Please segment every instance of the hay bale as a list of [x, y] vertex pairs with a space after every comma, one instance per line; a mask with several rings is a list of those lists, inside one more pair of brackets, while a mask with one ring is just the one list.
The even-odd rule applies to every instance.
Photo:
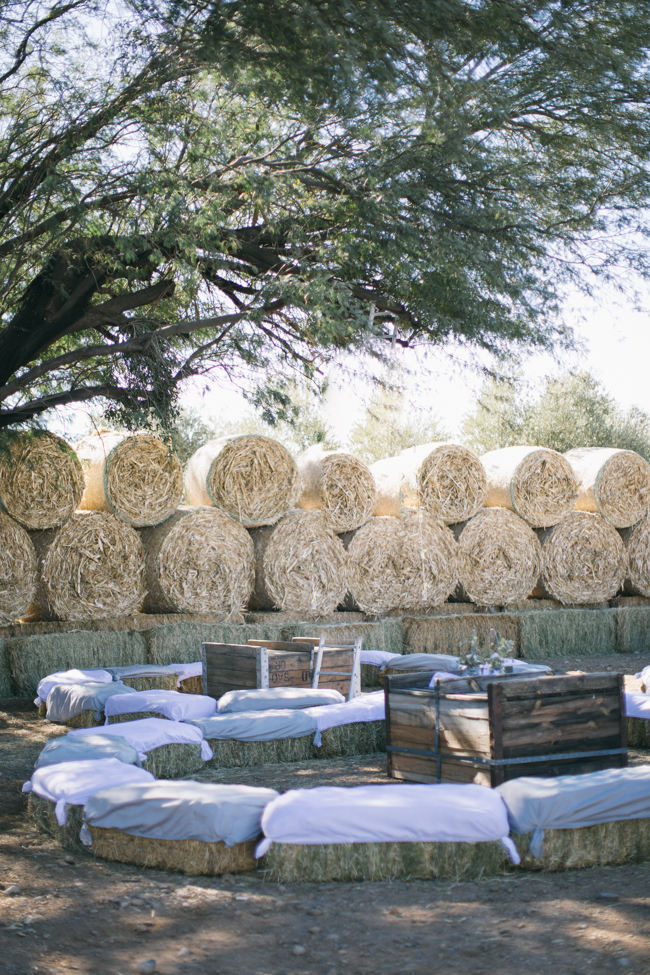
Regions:
[[[119, 680], [127, 686], [137, 691], [143, 691], [155, 689], [177, 691], [177, 676], [172, 673], [158, 673], [156, 674], [146, 674], [120, 675]], [[155, 717], [159, 717], [159, 714], [154, 714]]]
[[498, 612], [500, 613], [480, 613], [438, 616], [412, 617], [404, 619], [404, 653], [442, 653], [458, 655], [467, 649], [475, 633], [481, 646], [486, 644], [491, 630], [495, 630], [500, 638], [513, 641], [513, 656], [518, 656], [519, 638], [519, 618], [513, 614]]
[[450, 443], [430, 443], [410, 448], [393, 457], [376, 462], [369, 467], [377, 486], [377, 501], [374, 512], [376, 516], [390, 515], [398, 516], [406, 510], [422, 507], [429, 514], [449, 525], [463, 521], [473, 516], [484, 505], [487, 489], [484, 469], [476, 455], [461, 445]]
[[551, 449], [534, 446], [512, 446], [487, 452], [480, 457], [486, 472], [488, 488], [486, 506], [508, 508], [533, 527], [542, 528], [553, 526], [573, 510], [578, 492], [577, 482], [570, 464], [560, 453]]
[[[141, 767], [157, 778], [168, 779], [182, 778], [202, 768], [204, 763], [201, 753], [201, 744], [174, 742], [149, 750], [146, 759], [141, 762]], [[155, 718], [160, 719], [161, 715], [156, 713]], [[137, 720], [143, 717], [138, 715]]]
[[618, 653], [638, 653], [650, 658], [650, 605], [634, 605], [630, 606], [618, 606], [615, 610], [617, 622], [617, 634], [616, 649]]
[[329, 527], [338, 533], [354, 530], [364, 524], [372, 515], [375, 507], [377, 494], [374, 478], [368, 467], [352, 455], [336, 451], [326, 451], [318, 444], [311, 447], [298, 457], [297, 464], [301, 479], [302, 489], [298, 502], [298, 508], [310, 510], [318, 509], [322, 512]]
[[204, 842], [197, 840], [175, 840], [155, 839], [133, 835], [113, 829], [87, 826], [92, 839], [91, 851], [96, 857], [106, 860], [171, 871], [176, 871], [192, 876], [228, 874], [256, 869], [255, 849], [256, 843], [252, 841], [237, 843], [229, 847], [222, 842]]
[[507, 605], [525, 598], [532, 592], [538, 579], [541, 566], [541, 549], [539, 540], [527, 523], [512, 511], [506, 508], [491, 507], [482, 510], [459, 529], [459, 577], [462, 588], [471, 601], [480, 605]]
[[211, 507], [183, 507], [163, 524], [142, 531], [141, 536], [145, 550], [147, 589], [146, 609], [152, 612], [218, 613], [227, 618], [239, 618], [250, 597], [254, 582], [254, 549], [250, 536], [243, 526], [223, 512]]
[[55, 803], [33, 792], [29, 792], [27, 800], [27, 806], [28, 814], [33, 822], [40, 831], [54, 838], [63, 848], [77, 852], [87, 851], [78, 838], [82, 825], [83, 805], [66, 804], [66, 821], [64, 825], [59, 825], [55, 811]]
[[521, 858], [521, 867], [528, 870], [559, 871], [640, 862], [650, 859], [650, 819], [634, 819], [622, 821], [614, 821], [576, 829], [544, 829], [544, 851], [542, 857], [533, 857], [528, 853], [530, 834], [511, 834]]
[[341, 881], [349, 882], [407, 880], [435, 880], [470, 881], [509, 872], [509, 861], [504, 849], [499, 842], [465, 843], [430, 843], [389, 842], [385, 843], [352, 843], [307, 845], [274, 843], [260, 862], [265, 880], [282, 883]]
[[552, 611], [538, 611], [522, 614], [519, 619], [519, 654], [523, 659], [547, 661], [549, 657], [600, 655], [614, 655], [617, 651], [617, 619], [620, 611], [616, 609], [570, 609], [564, 608]]
[[366, 613], [377, 616], [396, 610], [408, 610], [423, 611], [444, 602], [455, 588], [458, 574], [457, 545], [451, 531], [430, 515], [421, 510], [405, 514], [398, 518], [385, 516], [374, 517], [354, 534], [348, 548], [350, 591], [353, 601]]
[[34, 599], [37, 587], [37, 556], [35, 548], [27, 532], [17, 523], [4, 513], [0, 513], [0, 622], [11, 622], [25, 615]]
[[32, 530], [40, 530], [58, 527], [66, 522], [78, 506], [83, 492], [83, 472], [75, 451], [61, 438], [42, 430], [36, 430], [28, 432], [11, 433], [0, 451], [0, 502], [8, 514], [26, 528]]
[[0, 639], [0, 700], [11, 697], [15, 695], [16, 689], [12, 676], [10, 663], [7, 646], [7, 641], [4, 639]]
[[328, 526], [321, 511], [294, 510], [282, 518], [272, 529], [262, 528], [251, 533], [255, 547], [256, 567], [256, 583], [252, 603], [258, 608], [271, 604], [285, 611], [302, 614], [303, 618], [326, 616], [332, 614], [347, 592], [348, 559], [342, 542]]
[[170, 446], [151, 434], [102, 431], [82, 439], [76, 449], [84, 472], [85, 488], [79, 507], [84, 510], [110, 511], [135, 527], [155, 525], [171, 516], [180, 502], [183, 491], [183, 477], [180, 463]]
[[542, 546], [542, 566], [541, 583], [545, 592], [563, 604], [591, 604], [605, 601], [615, 596], [623, 584], [627, 573], [627, 551], [616, 529], [598, 514], [576, 510], [557, 525], [541, 534]]
[[362, 645], [364, 649], [380, 650], [397, 653], [402, 652], [403, 642], [403, 630], [401, 618], [390, 618], [369, 622], [347, 623], [306, 623], [296, 624], [292, 629], [291, 636], [323, 638], [325, 645], [329, 646], [350, 645], [358, 638], [362, 638]]
[[313, 745], [314, 733], [295, 738], [281, 738], [261, 741], [230, 739], [206, 739], [213, 751], [213, 759], [207, 764], [220, 768], [238, 768], [293, 763], [316, 759], [325, 760], [333, 757], [367, 755], [386, 751], [385, 720], [379, 721], [357, 722], [326, 729], [321, 733], [321, 746]]
[[650, 514], [645, 517], [632, 528], [622, 529], [620, 533], [627, 551], [627, 576], [625, 582], [625, 592], [650, 598]]
[[613, 448], [585, 447], [568, 450], [564, 455], [571, 465], [578, 483], [579, 490], [576, 506], [576, 510], [599, 513], [608, 522], [618, 528], [630, 527], [646, 516], [650, 508], [650, 465], [637, 452]]
[[627, 745], [631, 748], [648, 750], [650, 747], [650, 721], [644, 718], [634, 717], [627, 717]]
[[145, 594], [144, 550], [137, 532], [113, 514], [96, 511], [76, 513], [56, 534], [43, 559], [41, 576], [47, 603], [53, 615], [63, 620], [80, 620], [90, 618], [124, 616], [141, 610]]
[[274, 524], [296, 504], [300, 491], [300, 479], [295, 462], [284, 446], [269, 437], [252, 435], [216, 439], [209, 441], [196, 451], [188, 462], [185, 474], [185, 499], [189, 505], [213, 505], [250, 527]]
[[289, 638], [284, 627], [277, 627], [267, 623], [263, 625], [214, 622], [182, 621], [153, 627], [142, 633], [147, 643], [147, 659], [151, 664], [166, 665], [178, 662], [192, 662], [201, 658], [201, 645], [207, 642], [245, 644], [250, 639], [284, 640]]

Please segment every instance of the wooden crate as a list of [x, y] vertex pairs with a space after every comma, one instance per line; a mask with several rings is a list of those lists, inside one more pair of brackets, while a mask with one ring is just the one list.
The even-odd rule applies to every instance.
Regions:
[[626, 736], [622, 675], [602, 673], [569, 676], [525, 676], [480, 677], [449, 681], [438, 681], [435, 688], [428, 688], [431, 673], [388, 676], [386, 684], [386, 721], [388, 774], [394, 778], [418, 782], [457, 781], [495, 786], [519, 776], [549, 776], [588, 772], [627, 765]]
[[[305, 688], [311, 688], [317, 644], [311, 641], [303, 643], [264, 641], [251, 641], [245, 645], [209, 643], [202, 646], [203, 659], [204, 691], [207, 695], [218, 698], [229, 690], [263, 688], [285, 686]], [[352, 669], [353, 655], [352, 648], [324, 648], [323, 657], [327, 664], [325, 669], [350, 673]], [[319, 683], [320, 688], [335, 689], [348, 696], [350, 677], [330, 676], [323, 674]]]

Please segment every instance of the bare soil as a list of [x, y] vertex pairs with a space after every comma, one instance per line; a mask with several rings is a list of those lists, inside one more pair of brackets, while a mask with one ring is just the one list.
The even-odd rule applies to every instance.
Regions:
[[[279, 885], [262, 881], [254, 874], [196, 878], [94, 860], [90, 854], [69, 855], [29, 823], [22, 788], [45, 741], [66, 731], [42, 721], [28, 700], [0, 701], [0, 971], [5, 975], [114, 975], [153, 972], [169, 975], [348, 975], [383, 972], [410, 975], [534, 975], [650, 975], [650, 871], [647, 864], [550, 874], [522, 873], [470, 883], [411, 882]], [[381, 781], [382, 758], [371, 755], [360, 762], [322, 763], [317, 773], [307, 762], [295, 767], [229, 771], [224, 780], [271, 784], [279, 789], [330, 780], [348, 784], [362, 771], [364, 781]], [[606, 659], [552, 661], [557, 667], [635, 671], [639, 658]]]

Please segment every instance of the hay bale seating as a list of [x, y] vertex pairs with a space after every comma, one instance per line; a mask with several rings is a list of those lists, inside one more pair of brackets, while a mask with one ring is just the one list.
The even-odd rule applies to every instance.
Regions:
[[543, 528], [553, 526], [573, 510], [578, 493], [578, 486], [570, 464], [558, 451], [536, 446], [512, 446], [487, 452], [480, 457], [486, 473], [488, 489], [485, 505], [489, 507], [503, 507], [512, 510], [532, 527]]
[[0, 623], [12, 622], [21, 618], [27, 613], [35, 597], [37, 588], [37, 556], [35, 548], [26, 530], [4, 513], [0, 513]]
[[625, 691], [625, 710], [627, 717], [627, 745], [635, 748], [650, 748], [650, 693], [641, 691]]
[[154, 525], [164, 521], [171, 516], [181, 501], [183, 490], [183, 477], [180, 463], [170, 446], [152, 434], [100, 431], [79, 441], [76, 450], [84, 472], [85, 488], [79, 507], [83, 510], [110, 511], [132, 526], [139, 527]]
[[105, 682], [84, 682], [79, 684], [63, 683], [55, 685], [48, 694], [46, 702], [46, 720], [67, 725], [72, 728], [91, 728], [103, 723], [104, 713], [108, 700], [113, 696], [136, 696], [138, 692], [118, 681]]
[[79, 504], [83, 491], [83, 475], [81, 465], [74, 450], [61, 438], [42, 430], [34, 430], [29, 432], [11, 433], [0, 453], [0, 503], [5, 511], [26, 529], [37, 531], [59, 527], [69, 519]]
[[159, 717], [177, 721], [189, 721], [211, 716], [216, 713], [217, 703], [214, 698], [203, 695], [191, 695], [174, 690], [149, 689], [135, 692], [134, 694], [119, 694], [111, 696], [105, 703], [105, 716], [108, 724], [134, 720], [144, 717]]
[[483, 506], [487, 492], [485, 472], [479, 459], [468, 448], [452, 443], [429, 443], [409, 448], [395, 456], [378, 461], [369, 467], [377, 486], [377, 501], [374, 512], [376, 516], [391, 515], [397, 517], [406, 510], [420, 507], [446, 524], [454, 524], [472, 517]]
[[349, 588], [354, 603], [366, 614], [380, 616], [395, 610], [411, 610], [423, 612], [443, 602], [455, 588], [458, 576], [457, 544], [451, 531], [425, 511], [406, 513], [399, 518], [387, 516], [375, 517], [355, 532], [348, 546]]
[[598, 514], [584, 511], [575, 511], [557, 525], [541, 533], [542, 547], [542, 566], [541, 583], [545, 592], [563, 604], [589, 604], [605, 602], [615, 596], [622, 586], [627, 574], [627, 551], [616, 529]]
[[146, 611], [151, 612], [217, 613], [226, 619], [241, 620], [241, 614], [250, 599], [254, 583], [254, 546], [246, 529], [231, 517], [213, 507], [182, 507], [162, 525], [143, 530], [141, 534], [145, 552], [147, 588]]
[[125, 616], [138, 612], [142, 608], [145, 592], [144, 550], [137, 532], [114, 515], [106, 512], [88, 511], [74, 514], [63, 527], [56, 532], [43, 557], [41, 575], [45, 601], [52, 615], [61, 620], [76, 620]]
[[288, 612], [314, 618], [330, 615], [343, 600], [348, 589], [348, 559], [342, 542], [327, 524], [321, 511], [292, 510], [271, 528], [261, 528], [251, 532], [255, 550], [256, 568], [255, 592], [250, 604], [256, 608], [267, 608], [273, 606]]
[[629, 528], [647, 515], [650, 508], [650, 466], [647, 461], [634, 451], [614, 448], [585, 447], [568, 450], [564, 455], [572, 467], [580, 489], [575, 508], [581, 511], [596, 512], [617, 528]]
[[199, 770], [205, 762], [212, 758], [212, 752], [200, 731], [195, 725], [166, 719], [157, 716], [111, 725], [105, 725], [97, 728], [72, 730], [67, 734], [75, 736], [96, 735], [123, 738], [137, 750], [141, 766], [158, 778], [179, 778]]
[[620, 533], [627, 551], [627, 574], [625, 582], [625, 591], [631, 593], [650, 598], [650, 515], [648, 515], [631, 528], [621, 529]]
[[248, 528], [274, 524], [296, 504], [300, 491], [300, 478], [295, 462], [284, 446], [271, 438], [254, 435], [245, 435], [210, 440], [197, 450], [188, 461], [185, 474], [185, 499], [189, 505], [213, 505], [235, 518]]
[[341, 533], [353, 530], [361, 526], [372, 516], [376, 502], [376, 488], [374, 478], [368, 467], [352, 455], [337, 451], [326, 451], [318, 443], [305, 451], [296, 459], [301, 479], [302, 489], [298, 502], [298, 508], [309, 510], [321, 510], [327, 524], [334, 532]]
[[541, 549], [539, 540], [525, 521], [512, 511], [506, 508], [492, 507], [483, 509], [463, 526], [458, 526], [459, 581], [464, 593], [472, 602], [481, 605], [505, 605], [526, 598], [533, 590], [540, 574], [541, 564]]

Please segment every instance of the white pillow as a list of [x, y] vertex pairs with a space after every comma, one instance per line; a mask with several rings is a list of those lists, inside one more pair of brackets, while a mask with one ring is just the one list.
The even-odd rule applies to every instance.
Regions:
[[286, 687], [278, 687], [266, 689], [236, 690], [227, 692], [217, 701], [217, 710], [219, 714], [274, 709], [301, 709], [316, 706], [344, 703], [345, 699], [341, 693], [334, 689], [318, 689]]

